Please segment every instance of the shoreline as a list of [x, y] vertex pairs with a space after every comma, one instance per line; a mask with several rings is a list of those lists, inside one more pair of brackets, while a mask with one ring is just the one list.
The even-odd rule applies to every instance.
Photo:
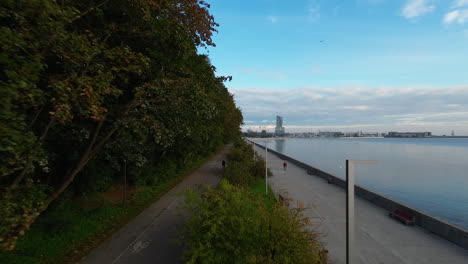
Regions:
[[319, 139], [330, 139], [328, 138], [337, 139], [381, 139], [385, 138], [406, 139], [420, 139], [441, 138], [464, 138], [468, 139], [468, 136], [441, 136], [421, 137], [390, 137], [386, 136], [370, 137], [319, 137], [315, 136], [317, 137], [277, 137], [263, 138], [259, 138], [245, 137], [248, 139], [272, 140], [277, 139], [294, 139], [298, 138], [302, 139], [306, 138]]

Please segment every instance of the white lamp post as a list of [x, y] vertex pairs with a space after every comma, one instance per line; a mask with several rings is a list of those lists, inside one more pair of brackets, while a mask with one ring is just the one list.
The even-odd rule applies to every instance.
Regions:
[[271, 142], [271, 140], [266, 140], [264, 141], [265, 151], [265, 184], [266, 182], [265, 187], [266, 195], [268, 192], [268, 173], [267, 162], [267, 158], [268, 152], [267, 143]]
[[352, 258], [354, 250], [354, 205], [354, 187], [355, 177], [354, 168], [355, 164], [376, 164], [378, 161], [370, 160], [346, 160], [346, 175], [347, 189], [346, 202], [347, 200], [346, 209], [346, 235], [347, 239], [346, 244], [346, 264], [352, 263]]
[[268, 172], [267, 163], [267, 152], [268, 154], [267, 147], [267, 141], [265, 141], [265, 182], [266, 182], [265, 186], [266, 194], [268, 193], [268, 183], [267, 176]]
[[256, 161], [255, 152], [255, 143], [256, 142], [252, 141], [253, 149], [253, 160]]

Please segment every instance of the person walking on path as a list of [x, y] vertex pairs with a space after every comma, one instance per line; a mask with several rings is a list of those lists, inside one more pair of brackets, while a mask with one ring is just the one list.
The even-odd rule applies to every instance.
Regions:
[[283, 164], [284, 171], [286, 171], [287, 165], [287, 164], [285, 161]]
[[226, 165], [226, 164], [225, 160], [222, 160], [222, 164], [223, 170], [225, 169]]

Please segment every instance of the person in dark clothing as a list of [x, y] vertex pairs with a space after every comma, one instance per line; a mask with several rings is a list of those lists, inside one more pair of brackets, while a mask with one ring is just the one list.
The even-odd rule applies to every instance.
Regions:
[[283, 166], [283, 167], [286, 172], [287, 165], [286, 161], [285, 163], [284, 161]]
[[224, 170], [226, 166], [226, 164], [225, 160], [222, 160], [222, 166]]

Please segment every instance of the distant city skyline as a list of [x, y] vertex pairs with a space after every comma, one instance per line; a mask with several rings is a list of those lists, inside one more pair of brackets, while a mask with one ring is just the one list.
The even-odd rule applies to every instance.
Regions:
[[[462, 129], [458, 130], [445, 127], [435, 128], [432, 130], [425, 130], [424, 126], [412, 125], [373, 125], [364, 125], [342, 126], [289, 126], [285, 125], [283, 126], [287, 133], [306, 133], [310, 132], [314, 133], [319, 132], [355, 132], [376, 133], [401, 132], [430, 132], [434, 135], [444, 135], [448, 136], [452, 135], [459, 136], [468, 136], [468, 132]], [[270, 133], [275, 133], [276, 125], [264, 125], [252, 126], [244, 125], [242, 129], [243, 132], [250, 130], [257, 132], [264, 130]], [[455, 127], [463, 128], [463, 124], [454, 123], [456, 124], [446, 124]]]
[[219, 32], [214, 39], [217, 47], [208, 49], [211, 60], [219, 75], [233, 76], [233, 81], [226, 84], [244, 115], [245, 127], [264, 125], [273, 125], [276, 113], [284, 117], [287, 131], [326, 128], [337, 128], [364, 129], [370, 126], [374, 131], [405, 130], [425, 130], [448, 134], [453, 130], [461, 134], [468, 134], [468, 78], [466, 71], [468, 64], [468, 0], [365, 0], [345, 1], [331, 0], [325, 1], [299, 0], [292, 3], [274, 0], [237, 1], [210, 2], [215, 19], [220, 23]]

